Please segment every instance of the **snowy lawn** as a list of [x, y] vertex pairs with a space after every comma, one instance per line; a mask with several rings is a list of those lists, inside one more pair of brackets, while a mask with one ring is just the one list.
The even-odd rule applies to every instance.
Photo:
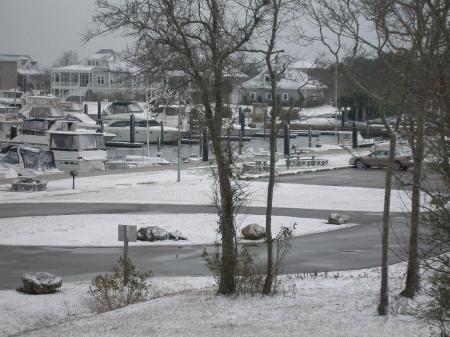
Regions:
[[259, 336], [360, 337], [392, 337], [429, 336], [435, 331], [425, 323], [408, 314], [416, 303], [396, 297], [403, 284], [404, 264], [391, 267], [390, 289], [391, 295], [390, 313], [388, 318], [376, 316], [379, 287], [379, 268], [314, 275], [290, 275], [285, 277], [285, 293], [267, 298], [262, 296], [230, 298], [215, 295], [212, 278], [204, 277], [155, 278], [151, 280], [152, 290], [151, 300], [99, 315], [94, 313], [92, 300], [87, 293], [89, 283], [76, 283], [64, 284], [60, 292], [50, 295], [26, 295], [12, 291], [0, 291], [0, 336], [7, 336], [16, 333], [20, 336], [71, 337], [167, 336]]
[[[9, 185], [0, 185], [0, 202], [71, 202], [92, 203], [101, 202], [126, 203], [197, 204], [206, 205], [211, 203], [212, 180], [209, 169], [182, 171], [181, 183], [176, 183], [176, 170], [157, 172], [147, 172], [111, 175], [77, 178], [76, 189], [72, 190], [72, 179], [66, 179], [48, 182], [48, 191], [30, 193], [9, 191]], [[280, 183], [275, 186], [273, 207], [279, 207], [353, 211], [383, 212], [384, 189], [352, 187], [292, 184]], [[249, 206], [266, 206], [267, 182], [255, 181], [244, 182], [247, 191], [250, 195], [249, 200]], [[408, 194], [403, 191], [393, 191], [391, 199], [391, 211], [406, 211], [410, 200]]]
[[[179, 231], [189, 239], [185, 241], [173, 241], [169, 240], [154, 242], [130, 242], [130, 245], [146, 246], [151, 245], [202, 245], [213, 244], [217, 238], [217, 214], [140, 214], [101, 214], [25, 217], [13, 218], [0, 218], [0, 245], [49, 246], [92, 246], [96, 247], [107, 246], [122, 246], [124, 243], [117, 241], [117, 224], [137, 225], [138, 229], [145, 226], [158, 226], [170, 232]], [[294, 231], [294, 236], [298, 236], [346, 228], [354, 224], [347, 224], [338, 226], [327, 224], [326, 220], [320, 219], [298, 218], [278, 216], [274, 216], [272, 222], [274, 236], [278, 233], [282, 225], [291, 226], [296, 223], [296, 227]], [[264, 227], [265, 221], [265, 215], [240, 215], [237, 220], [239, 229], [250, 223], [258, 223]]]

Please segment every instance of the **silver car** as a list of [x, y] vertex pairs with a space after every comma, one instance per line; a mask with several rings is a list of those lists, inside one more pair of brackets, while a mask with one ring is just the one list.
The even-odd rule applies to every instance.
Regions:
[[[350, 165], [354, 165], [358, 168], [379, 167], [387, 167], [388, 163], [389, 155], [389, 150], [376, 150], [367, 155], [363, 156], [354, 156], [349, 160]], [[395, 154], [393, 166], [393, 170], [407, 170], [408, 168], [413, 166], [413, 161], [412, 156], [410, 151], [404, 150], [397, 150]]]

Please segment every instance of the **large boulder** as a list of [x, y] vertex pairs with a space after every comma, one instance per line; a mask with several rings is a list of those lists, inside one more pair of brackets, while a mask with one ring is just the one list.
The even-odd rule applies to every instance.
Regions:
[[348, 215], [341, 214], [337, 213], [330, 213], [328, 218], [328, 222], [329, 224], [333, 224], [340, 225], [348, 222], [350, 218]]
[[173, 240], [177, 241], [180, 240], [186, 240], [188, 239], [179, 232], [178, 230], [173, 233], [169, 232], [157, 226], [149, 226], [140, 228], [137, 232], [137, 240], [144, 241], [149, 241], [154, 242], [152, 241]]
[[36, 294], [47, 294], [55, 292], [57, 288], [60, 288], [62, 284], [62, 279], [50, 273], [46, 272], [39, 272], [35, 274], [22, 274], [22, 280], [23, 286], [20, 290], [27, 293]]
[[246, 239], [249, 240], [257, 240], [262, 239], [266, 237], [266, 231], [265, 227], [263, 227], [257, 224], [250, 224], [241, 229], [242, 236]]

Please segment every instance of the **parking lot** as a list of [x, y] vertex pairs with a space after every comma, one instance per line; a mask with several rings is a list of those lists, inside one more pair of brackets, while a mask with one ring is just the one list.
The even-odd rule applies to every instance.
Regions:
[[[344, 169], [332, 170], [293, 175], [281, 176], [277, 178], [277, 183], [289, 183], [315, 185], [342, 186], [373, 188], [384, 188], [385, 174], [386, 170], [382, 168], [371, 168], [365, 169], [348, 168]], [[412, 178], [412, 168], [407, 171], [396, 171], [393, 186], [394, 189], [410, 189]], [[438, 181], [437, 177], [427, 170], [424, 172], [424, 178], [426, 186], [437, 187]], [[269, 179], [265, 178], [263, 180], [267, 181]]]

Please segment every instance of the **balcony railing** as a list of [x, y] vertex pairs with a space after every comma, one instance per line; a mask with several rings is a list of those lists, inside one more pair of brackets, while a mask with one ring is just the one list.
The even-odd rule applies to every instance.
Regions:
[[52, 86], [55, 87], [85, 87], [89, 86], [89, 83], [70, 82], [69, 82], [52, 82]]

